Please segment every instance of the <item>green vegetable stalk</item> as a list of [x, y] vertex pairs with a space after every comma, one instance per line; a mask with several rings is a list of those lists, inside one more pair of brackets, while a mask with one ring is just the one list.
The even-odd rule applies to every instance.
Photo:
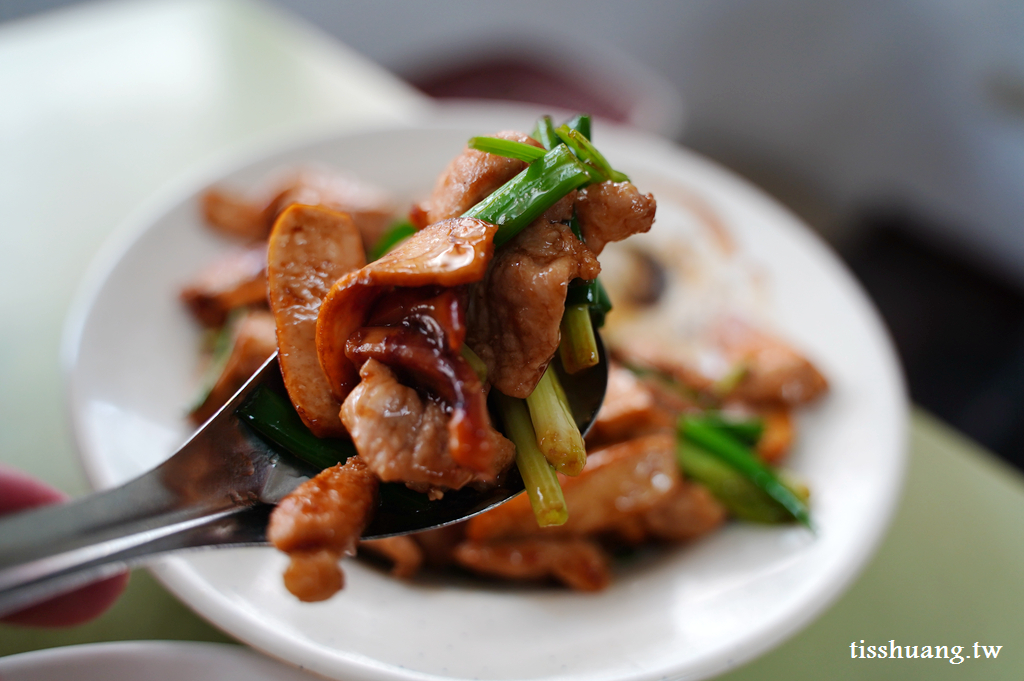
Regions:
[[760, 522], [780, 522], [787, 519], [794, 519], [811, 528], [811, 521], [806, 501], [783, 482], [743, 444], [723, 429], [698, 417], [682, 416], [679, 425], [679, 458], [685, 472], [699, 482], [706, 485], [737, 517]]
[[591, 317], [590, 307], [587, 303], [572, 305], [567, 305], [560, 325], [561, 339], [559, 347], [560, 359], [566, 372], [573, 374], [590, 367], [597, 365], [599, 361], [599, 354]]
[[516, 446], [516, 463], [524, 482], [539, 527], [562, 525], [568, 520], [568, 512], [556, 472], [537, 446], [536, 436], [524, 401], [497, 393], [497, 399], [506, 434]]
[[579, 475], [586, 462], [586, 450], [582, 436], [572, 415], [566, 396], [553, 367], [549, 365], [532, 393], [525, 399], [535, 432], [537, 445], [548, 461], [557, 471], [569, 476]]
[[498, 225], [499, 229], [493, 240], [496, 248], [507, 242], [568, 193], [585, 183], [589, 177], [587, 171], [572, 152], [562, 144], [554, 149], [545, 153], [542, 158], [530, 164], [527, 168], [488, 197], [467, 211], [463, 216], [476, 218]]
[[318, 438], [302, 422], [290, 400], [285, 396], [264, 385], [259, 385], [236, 412], [240, 419], [267, 440], [306, 462], [320, 469], [327, 469], [357, 453], [351, 441], [334, 438]]
[[512, 140], [484, 136], [471, 138], [468, 143], [468, 147], [481, 151], [510, 158], [516, 159], [531, 163], [543, 157], [546, 150], [531, 145]]

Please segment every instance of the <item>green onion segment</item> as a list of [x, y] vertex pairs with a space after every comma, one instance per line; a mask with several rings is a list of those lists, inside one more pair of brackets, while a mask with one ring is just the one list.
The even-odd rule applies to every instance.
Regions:
[[584, 303], [572, 305], [567, 304], [560, 326], [561, 336], [559, 347], [560, 358], [564, 369], [568, 374], [573, 374], [596, 365], [599, 361], [599, 354], [589, 305]]
[[568, 513], [562, 491], [555, 470], [537, 446], [536, 435], [524, 400], [509, 397], [495, 391], [506, 435], [516, 446], [516, 464], [523, 479], [528, 496], [539, 527], [562, 525], [568, 520]]
[[342, 462], [357, 452], [351, 441], [335, 438], [318, 438], [302, 422], [289, 398], [264, 385], [259, 385], [235, 412], [240, 419], [260, 435], [289, 453], [322, 470]]
[[[772, 470], [758, 459], [752, 451], [723, 428], [698, 416], [683, 415], [679, 422], [679, 457], [685, 472], [698, 481], [703, 483], [739, 517], [762, 522], [781, 522], [774, 517], [781, 513], [811, 528], [811, 520], [805, 500], [780, 480]], [[776, 511], [770, 511], [774, 503]]]
[[471, 138], [467, 144], [470, 148], [496, 155], [520, 160], [531, 163], [543, 157], [546, 150], [532, 145], [512, 140], [484, 136]]
[[540, 381], [526, 400], [529, 413], [535, 433], [537, 446], [548, 461], [557, 471], [569, 476], [578, 476], [586, 463], [586, 450], [582, 436], [573, 417], [564, 392], [553, 366], [549, 364]]
[[467, 211], [463, 216], [480, 219], [500, 226], [493, 243], [497, 247], [507, 242], [563, 197], [587, 181], [588, 173], [573, 153], [563, 145], [559, 145], [532, 164], [488, 197]]

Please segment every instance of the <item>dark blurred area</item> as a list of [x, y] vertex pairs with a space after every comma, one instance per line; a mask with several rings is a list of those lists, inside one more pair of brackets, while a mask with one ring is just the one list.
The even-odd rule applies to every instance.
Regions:
[[902, 210], [877, 208], [858, 215], [862, 236], [839, 251], [873, 299], [890, 330], [901, 359], [913, 401], [932, 412], [1024, 471], [1024, 292], [951, 247], [930, 243], [920, 235], [929, 232], [920, 217]]
[[[832, 243], [873, 298], [890, 329], [904, 365], [913, 400], [1024, 470], [1024, 39], [1024, 4], [1011, 0], [816, 3], [811, 0], [640, 1], [636, 2], [532, 1], [495, 4], [453, 0], [442, 5], [404, 0], [354, 0], [341, 4], [304, 0], [281, 0], [275, 4], [304, 18], [433, 96], [522, 101], [590, 112], [670, 137], [730, 167], [777, 197]], [[0, 4], [0, 22], [75, 2], [71, 0], [7, 0]]]

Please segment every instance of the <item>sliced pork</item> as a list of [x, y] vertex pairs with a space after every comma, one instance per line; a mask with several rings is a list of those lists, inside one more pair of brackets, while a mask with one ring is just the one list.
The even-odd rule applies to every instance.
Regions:
[[606, 587], [611, 579], [608, 556], [597, 543], [587, 539], [577, 538], [530, 538], [506, 540], [486, 543], [465, 542], [457, 547], [454, 554], [457, 563], [477, 573], [511, 579], [524, 579], [535, 580], [553, 578], [576, 590], [583, 591], [597, 591]]
[[268, 278], [271, 308], [275, 318], [282, 376], [291, 401], [305, 424], [317, 437], [339, 437], [347, 434], [339, 417], [340, 403], [334, 396], [320, 364], [316, 349], [316, 320], [322, 301], [336, 280], [346, 273], [359, 269], [365, 262], [362, 239], [353, 221], [348, 215], [319, 206], [293, 204], [283, 211], [275, 223], [269, 242]]
[[498, 251], [484, 281], [477, 286], [469, 311], [467, 343], [485, 362], [492, 385], [506, 395], [524, 398], [531, 393], [554, 355], [560, 341], [560, 326], [569, 282], [576, 278], [593, 279], [600, 272], [600, 266], [590, 249], [576, 238], [568, 226], [553, 219], [550, 211], [521, 232]]
[[266, 305], [268, 296], [267, 277], [267, 243], [259, 243], [247, 248], [235, 249], [213, 262], [188, 283], [179, 295], [199, 322], [208, 327], [219, 327], [225, 322], [230, 311], [237, 308], [250, 305]]
[[613, 183], [609, 181], [591, 185], [579, 190], [575, 205], [576, 213], [585, 242], [595, 255], [599, 255], [607, 243], [623, 240], [632, 235], [649, 231], [655, 218], [656, 202], [651, 194], [643, 194], [630, 182]]
[[[368, 467], [383, 481], [404, 482], [407, 486], [437, 496], [447, 489], [458, 489], [473, 482], [493, 479], [494, 473], [483, 474], [459, 465], [453, 458], [449, 449], [449, 418], [443, 406], [436, 401], [423, 398], [415, 389], [399, 383], [391, 369], [374, 359], [368, 359], [360, 370], [361, 381], [343, 403], [341, 417], [348, 428], [358, 451]], [[488, 423], [486, 434], [495, 471], [505, 470], [511, 463], [515, 453], [514, 445], [495, 431]]]
[[275, 219], [284, 209], [293, 204], [318, 205], [350, 214], [367, 246], [374, 245], [390, 224], [398, 206], [392, 197], [380, 188], [347, 175], [320, 169], [307, 169], [286, 175], [264, 189], [249, 196], [239, 195], [220, 188], [213, 188], [202, 197], [203, 216], [211, 226], [227, 235], [255, 240], [267, 238]]
[[[437, 180], [430, 198], [420, 206], [417, 212], [424, 226], [463, 215], [466, 211], [484, 199], [527, 167], [525, 162], [467, 148], [460, 155], [453, 159]], [[514, 131], [501, 131], [492, 136], [515, 141], [542, 148], [540, 144], [525, 134]]]
[[378, 480], [358, 456], [352, 456], [344, 463], [325, 470], [295, 489], [274, 508], [267, 529], [267, 539], [278, 549], [288, 554], [291, 561], [284, 578], [286, 588], [301, 601], [319, 601], [327, 599], [343, 587], [344, 581], [338, 562], [342, 556], [354, 555], [359, 538], [371, 518], [377, 503]]

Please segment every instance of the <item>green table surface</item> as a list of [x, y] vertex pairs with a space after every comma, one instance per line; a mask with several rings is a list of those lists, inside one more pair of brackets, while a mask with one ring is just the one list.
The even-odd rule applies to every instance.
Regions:
[[[88, 492], [67, 425], [58, 354], [62, 323], [89, 260], [118, 223], [174, 177], [257, 141], [316, 128], [412, 119], [427, 105], [416, 93], [358, 55], [260, 4], [238, 0], [156, 1], [92, 5], [0, 27], [0, 195], [0, 249], [20, 256], [6, 259], [0, 274], [0, 387], [0, 462], [31, 472], [74, 496]], [[923, 412], [913, 412], [906, 492], [887, 539], [853, 587], [817, 621], [775, 650], [721, 678], [729, 679], [1023, 679], [1024, 664], [1019, 637], [1024, 629], [1024, 485], [1019, 475]], [[0, 626], [0, 655], [89, 642], [153, 639], [232, 641], [195, 615], [140, 569], [115, 607], [95, 622], [62, 631]], [[850, 659], [850, 643], [862, 640], [877, 645], [894, 639], [900, 645], [962, 646], [973, 655], [973, 643], [1003, 646], [997, 659], [967, 659], [958, 666], [943, 660]]]

